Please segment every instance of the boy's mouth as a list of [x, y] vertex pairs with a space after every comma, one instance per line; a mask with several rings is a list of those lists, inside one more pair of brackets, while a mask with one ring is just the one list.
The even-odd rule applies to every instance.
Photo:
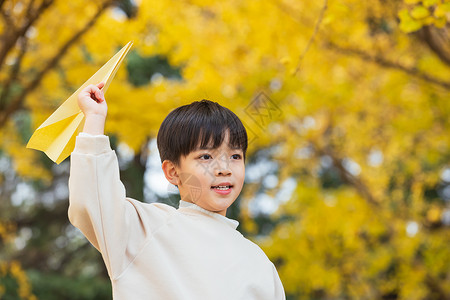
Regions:
[[227, 182], [222, 182], [217, 185], [212, 185], [211, 188], [212, 190], [221, 195], [228, 195], [230, 192], [231, 194], [231, 189], [233, 186], [231, 183]]
[[213, 189], [223, 190], [227, 190], [231, 188], [233, 186], [229, 185], [225, 185], [227, 186], [212, 186]]

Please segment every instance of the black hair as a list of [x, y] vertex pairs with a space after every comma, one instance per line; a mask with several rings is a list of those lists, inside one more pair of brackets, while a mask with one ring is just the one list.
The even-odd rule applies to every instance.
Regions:
[[222, 143], [225, 138], [227, 133], [229, 134], [229, 147], [242, 150], [245, 157], [248, 144], [247, 133], [240, 119], [230, 110], [214, 102], [204, 99], [190, 104], [178, 107], [169, 113], [162, 123], [157, 136], [157, 144], [160, 155], [161, 161], [168, 160], [177, 165], [179, 164], [181, 156], [186, 156], [191, 152], [199, 148], [218, 148]]

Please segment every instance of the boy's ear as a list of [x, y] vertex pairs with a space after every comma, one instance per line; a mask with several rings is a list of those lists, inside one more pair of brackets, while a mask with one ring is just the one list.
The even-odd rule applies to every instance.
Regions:
[[162, 169], [167, 180], [172, 184], [178, 186], [179, 184], [179, 178], [177, 170], [175, 164], [169, 160], [164, 160], [162, 164]]

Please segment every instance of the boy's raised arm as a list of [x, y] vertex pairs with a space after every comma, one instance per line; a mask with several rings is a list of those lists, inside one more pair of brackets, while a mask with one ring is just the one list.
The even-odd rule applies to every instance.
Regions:
[[126, 197], [126, 191], [120, 179], [118, 162], [116, 154], [111, 148], [108, 137], [103, 134], [107, 111], [107, 106], [101, 90], [103, 83], [96, 86], [92, 85], [85, 88], [78, 96], [79, 105], [86, 117], [83, 133], [84, 132], [90, 135], [77, 137], [75, 149], [71, 156], [71, 162], [69, 182], [69, 219], [101, 253], [111, 278], [117, 277], [133, 260], [154, 230], [165, 223], [167, 213], [157, 205], [144, 205], [140, 202]]

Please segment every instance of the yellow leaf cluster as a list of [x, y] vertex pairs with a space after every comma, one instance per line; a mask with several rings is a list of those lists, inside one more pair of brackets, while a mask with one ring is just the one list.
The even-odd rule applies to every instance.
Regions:
[[416, 31], [424, 26], [433, 25], [439, 28], [444, 28], [446, 24], [450, 21], [450, 2], [447, 0], [432, 0], [418, 1], [404, 0], [404, 2], [408, 7], [399, 11], [398, 15], [400, 19], [400, 29], [407, 33]]

